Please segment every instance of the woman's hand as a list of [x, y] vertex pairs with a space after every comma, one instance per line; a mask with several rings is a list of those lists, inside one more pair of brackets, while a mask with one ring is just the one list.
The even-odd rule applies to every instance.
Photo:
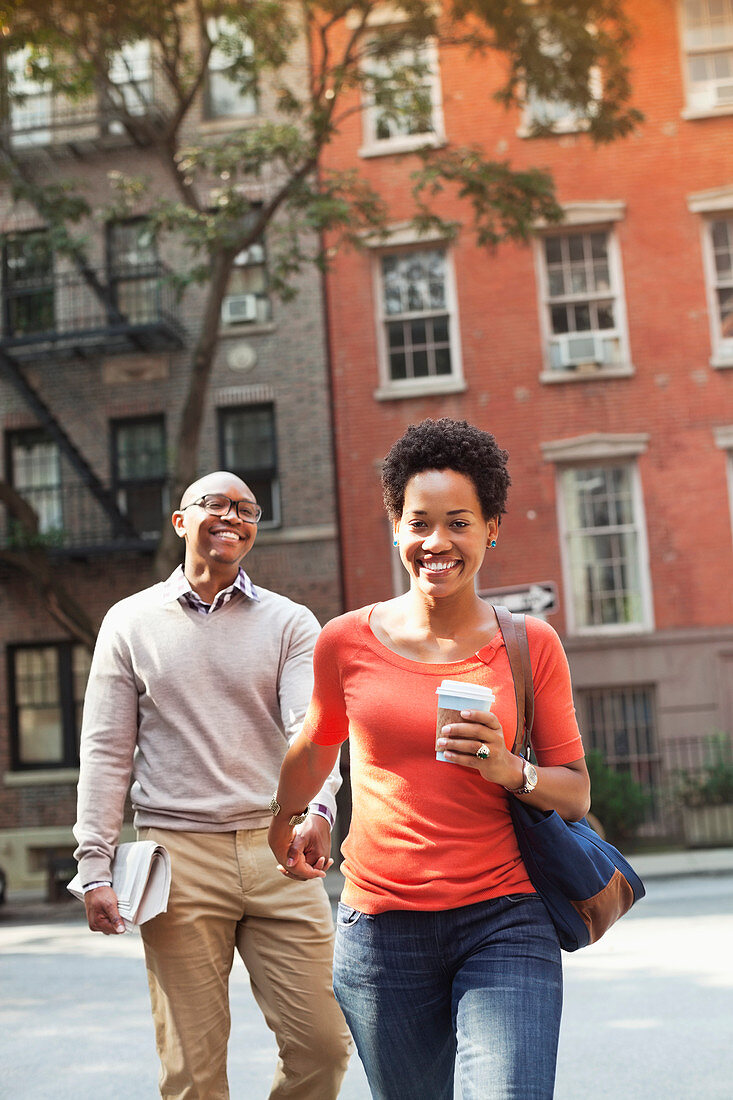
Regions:
[[278, 861], [278, 869], [285, 877], [303, 880], [314, 878], [323, 878], [333, 862], [329, 855], [330, 845], [330, 829], [327, 822], [318, 815], [309, 815], [305, 822], [296, 828], [290, 826], [286, 817], [282, 822], [278, 818], [274, 818], [269, 828], [268, 841]]
[[449, 762], [477, 770], [484, 779], [514, 790], [523, 785], [522, 761], [506, 748], [502, 726], [494, 714], [483, 711], [460, 711], [463, 721], [444, 726], [436, 743], [436, 749], [443, 752]]
[[[506, 748], [502, 728], [494, 714], [478, 711], [461, 711], [462, 722], [444, 726], [435, 747], [444, 753], [447, 761], [479, 771], [483, 778], [516, 793], [524, 784], [522, 759]], [[537, 767], [538, 781], [535, 791], [518, 797], [541, 810], [555, 810], [566, 820], [579, 820], [588, 812], [590, 805], [590, 782], [585, 762], [582, 758], [561, 766]]]

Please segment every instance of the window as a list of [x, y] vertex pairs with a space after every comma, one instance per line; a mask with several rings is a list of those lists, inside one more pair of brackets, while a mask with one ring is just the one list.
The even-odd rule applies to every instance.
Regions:
[[224, 325], [259, 324], [268, 323], [272, 316], [268, 285], [265, 249], [263, 243], [257, 242], [244, 249], [235, 257], [233, 269], [229, 281], [227, 294], [222, 302], [221, 317]]
[[646, 628], [650, 625], [645, 588], [646, 582], [646, 561], [640, 492], [635, 464], [601, 465], [566, 468], [560, 474], [561, 520], [570, 600], [569, 619], [573, 629], [580, 632], [624, 628]]
[[396, 391], [401, 387], [414, 390], [414, 383], [420, 382], [429, 390], [442, 380], [456, 377], [458, 373], [454, 350], [456, 325], [453, 306], [452, 273], [444, 247], [383, 254], [378, 258], [379, 308], [380, 339], [385, 376], [388, 384]]
[[209, 118], [225, 118], [257, 115], [258, 109], [257, 85], [253, 62], [253, 46], [251, 41], [239, 31], [233, 23], [225, 17], [212, 17], [207, 20], [207, 31], [210, 39], [214, 44], [209, 57], [206, 90], [206, 113]]
[[656, 724], [655, 691], [651, 685], [581, 690], [577, 693], [586, 750], [598, 750], [612, 770], [629, 773], [635, 781], [652, 793], [658, 791], [660, 785], [661, 757], [658, 747]]
[[[530, 87], [527, 91], [523, 121], [523, 131], [529, 130], [534, 126], [545, 127], [556, 133], [564, 133], [575, 132], [586, 128], [588, 121], [582, 110], [566, 101], [544, 98]], [[542, 49], [542, 55], [554, 59], [559, 59], [562, 51], [561, 43], [546, 36]], [[596, 68], [590, 71], [590, 90], [595, 100], [599, 99], [602, 91], [600, 71]]]
[[541, 287], [543, 295], [544, 328], [547, 334], [547, 358], [551, 373], [595, 372], [628, 364], [628, 355], [622, 335], [622, 304], [620, 300], [620, 277], [612, 234], [604, 229], [547, 235], [541, 242]]
[[366, 77], [365, 146], [361, 151], [363, 155], [415, 148], [443, 140], [443, 130], [437, 50], [434, 42], [403, 49], [388, 58], [369, 57], [365, 64]]
[[14, 146], [43, 145], [50, 143], [53, 116], [53, 99], [50, 84], [39, 79], [32, 70], [31, 51], [28, 46], [9, 54], [6, 61], [7, 81], [10, 104], [9, 108], [12, 142]]
[[166, 487], [166, 451], [164, 418], [156, 416], [117, 421], [112, 424], [113, 454], [113, 475], [116, 500], [121, 512], [127, 515], [141, 538], [157, 538], [160, 534], [162, 517], [167, 508]]
[[[161, 314], [160, 290], [157, 247], [153, 230], [146, 218], [139, 218], [108, 223], [107, 243], [109, 279], [113, 303], [124, 319], [132, 324], [144, 324], [157, 320]], [[113, 324], [116, 318], [110, 318]]]
[[733, 359], [733, 216], [712, 219], [707, 224], [707, 247], [711, 261], [709, 266], [712, 273], [714, 303], [713, 316], [713, 334], [715, 350], [723, 359]]
[[272, 526], [280, 524], [280, 502], [276, 444], [274, 406], [268, 404], [219, 409], [220, 452], [222, 468], [238, 475], [250, 487], [263, 511], [262, 523]]
[[58, 446], [40, 428], [9, 433], [7, 437], [7, 463], [12, 485], [35, 511], [38, 517], [40, 534], [49, 534], [63, 529], [63, 505], [61, 464]]
[[[110, 81], [119, 94], [113, 98], [113, 106], [122, 106], [129, 115], [138, 116], [145, 114], [153, 100], [153, 73], [150, 40], [141, 39], [136, 41], [127, 43], [110, 56], [108, 71]], [[121, 128], [119, 123], [113, 123], [111, 129], [120, 132]]]
[[682, 0], [683, 47], [686, 59], [687, 97], [689, 114], [708, 114], [720, 109], [733, 110], [733, 0]]
[[78, 767], [82, 700], [89, 671], [90, 655], [83, 647], [67, 642], [43, 645], [11, 647], [9, 651], [11, 748], [14, 769], [60, 767]]
[[29, 232], [6, 236], [3, 245], [3, 280], [4, 328], [7, 336], [18, 337], [53, 331], [55, 327], [55, 298], [53, 253], [48, 232], [43, 230]]

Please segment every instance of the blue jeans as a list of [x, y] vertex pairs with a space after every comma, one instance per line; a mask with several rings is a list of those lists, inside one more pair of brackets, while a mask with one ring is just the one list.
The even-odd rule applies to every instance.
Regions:
[[562, 1000], [562, 965], [556, 932], [538, 895], [511, 895], [447, 911], [391, 911], [372, 916], [339, 904], [334, 965], [334, 988], [365, 1069], [374, 1100], [452, 1100], [456, 1059], [464, 1100], [552, 1100]]

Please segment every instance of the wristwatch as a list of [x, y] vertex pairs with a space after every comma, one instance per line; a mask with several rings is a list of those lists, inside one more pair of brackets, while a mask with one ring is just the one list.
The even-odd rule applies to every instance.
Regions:
[[[289, 820], [289, 825], [294, 826], [303, 822], [309, 813], [309, 807], [306, 807], [305, 810], [298, 814], [291, 816]], [[273, 816], [277, 816], [281, 811], [281, 807], [277, 799], [276, 794], [274, 794], [271, 799], [269, 804], [269, 808]]]
[[526, 760], [522, 760], [523, 776], [523, 786], [514, 789], [506, 788], [510, 793], [518, 795], [530, 794], [536, 787], [538, 780], [537, 772], [533, 764]]

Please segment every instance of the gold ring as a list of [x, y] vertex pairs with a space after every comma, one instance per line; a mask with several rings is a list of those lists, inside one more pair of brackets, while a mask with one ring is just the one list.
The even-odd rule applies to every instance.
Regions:
[[488, 746], [484, 743], [482, 743], [479, 748], [476, 752], [476, 757], [482, 760], [488, 759], [490, 756], [490, 750]]

